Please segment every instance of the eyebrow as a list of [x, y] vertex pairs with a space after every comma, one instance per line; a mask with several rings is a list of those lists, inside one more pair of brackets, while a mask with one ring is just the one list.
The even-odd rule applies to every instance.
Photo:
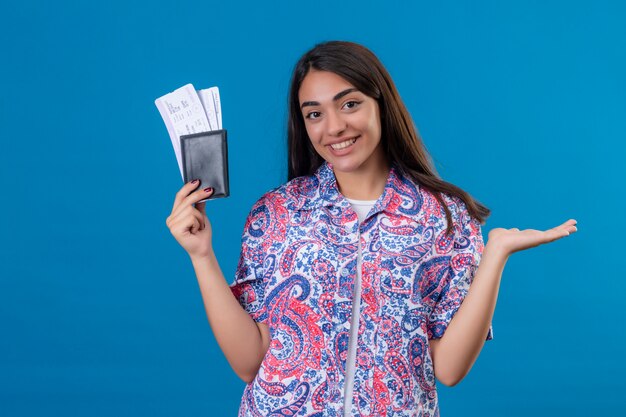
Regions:
[[[335, 101], [339, 100], [346, 95], [352, 92], [358, 91], [358, 89], [353, 87], [344, 90], [338, 93], [334, 96], [332, 100]], [[320, 105], [320, 103], [316, 101], [307, 101], [302, 103], [301, 108], [301, 109], [305, 107], [306, 106], [316, 106]]]

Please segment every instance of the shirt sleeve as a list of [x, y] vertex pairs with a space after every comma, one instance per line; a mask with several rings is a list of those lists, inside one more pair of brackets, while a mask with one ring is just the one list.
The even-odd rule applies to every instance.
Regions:
[[[443, 281], [440, 285], [439, 297], [436, 302], [430, 315], [428, 325], [428, 338], [441, 338], [462, 303], [468, 292], [481, 258], [484, 246], [480, 223], [469, 215], [463, 203], [459, 201], [458, 205], [460, 209], [459, 226], [455, 228], [455, 235], [452, 249], [449, 254], [449, 268]], [[493, 329], [491, 323], [485, 340], [493, 340]]]
[[253, 207], [246, 220], [241, 241], [241, 251], [234, 279], [230, 286], [232, 292], [246, 312], [257, 322], [266, 322], [268, 318], [265, 291], [266, 287], [264, 262], [268, 247], [269, 240], [266, 235], [267, 228], [270, 221], [269, 211], [262, 197]]

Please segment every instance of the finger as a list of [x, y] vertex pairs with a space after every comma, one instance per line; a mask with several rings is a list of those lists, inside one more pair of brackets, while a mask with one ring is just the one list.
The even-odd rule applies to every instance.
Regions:
[[197, 203], [201, 200], [205, 199], [213, 195], [214, 191], [213, 187], [204, 187], [206, 188], [199, 189], [195, 191], [188, 196], [182, 201], [181, 205], [192, 205]]
[[197, 218], [192, 216], [180, 219], [172, 224], [171, 230], [173, 235], [178, 236], [184, 236], [188, 234], [188, 233], [195, 234], [199, 228], [200, 224]]
[[199, 224], [199, 230], [203, 230], [205, 227], [205, 216], [198, 210], [194, 208], [192, 211], [192, 214], [198, 222]]
[[577, 221], [575, 219], [571, 219], [564, 223], [566, 225], [567, 230], [570, 234], [578, 231], [577, 225]]
[[198, 232], [200, 228], [200, 224], [196, 217], [195, 219], [194, 217], [193, 223], [189, 231], [192, 235], [197, 233]]
[[201, 216], [202, 220], [202, 228], [203, 230], [206, 226], [205, 220], [206, 218], [206, 213], [205, 208], [206, 206], [206, 202], [200, 202], [195, 204], [195, 208]]
[[570, 219], [555, 228], [556, 229], [561, 229], [567, 231], [571, 233], [577, 231], [577, 221], [574, 219]]
[[568, 226], [561, 225], [552, 229], [550, 229], [544, 232], [544, 238], [546, 243], [554, 241], [560, 239], [564, 237], [569, 236], [570, 233], [567, 228]]
[[183, 199], [175, 210], [174, 209], [172, 215], [176, 215], [178, 211], [182, 210], [214, 194], [214, 189], [210, 187], [206, 187], [206, 188], [195, 191]]
[[181, 205], [177, 213], [171, 216], [170, 223], [172, 226], [185, 219], [193, 218], [197, 219], [201, 226], [201, 231], [204, 227], [205, 223], [205, 216], [201, 212], [190, 205], [189, 206]]
[[204, 201], [195, 204], [195, 208], [203, 215], [207, 214], [206, 213], [205, 210], [206, 202]]
[[182, 230], [180, 231], [184, 234], [195, 234], [197, 229], [199, 228], [199, 225], [197, 219], [193, 218], [191, 222], [186, 226], [184, 230]]
[[558, 226], [558, 228], [565, 231], [569, 234], [573, 233], [577, 231], [577, 222], [575, 219], [571, 219], [561, 224], [563, 225]]
[[[206, 226], [206, 217], [204, 213], [197, 209], [194, 209], [194, 215], [198, 220], [200, 224], [200, 230], [204, 230]], [[203, 203], [198, 203], [201, 204], [205, 204]]]
[[172, 210], [173, 213], [175, 210], [181, 203], [193, 190], [199, 186], [200, 182], [198, 179], [194, 179], [183, 186], [176, 194]]

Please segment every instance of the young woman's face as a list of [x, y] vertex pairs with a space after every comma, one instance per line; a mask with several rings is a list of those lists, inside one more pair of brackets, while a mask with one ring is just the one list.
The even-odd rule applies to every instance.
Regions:
[[378, 102], [362, 93], [342, 77], [332, 72], [311, 70], [304, 78], [299, 91], [299, 102], [308, 135], [314, 148], [321, 157], [332, 165], [334, 169], [344, 172], [354, 172], [366, 169], [377, 169], [384, 159], [384, 152], [381, 145], [381, 127]]

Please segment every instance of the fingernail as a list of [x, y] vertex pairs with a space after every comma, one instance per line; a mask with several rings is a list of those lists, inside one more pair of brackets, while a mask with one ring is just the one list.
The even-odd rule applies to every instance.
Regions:
[[194, 184], [198, 182], [198, 179], [193, 179], [195, 180], [191, 181], [191, 184]]
[[208, 193], [213, 191], [213, 188], [209, 187], [205, 188], [204, 191]]

